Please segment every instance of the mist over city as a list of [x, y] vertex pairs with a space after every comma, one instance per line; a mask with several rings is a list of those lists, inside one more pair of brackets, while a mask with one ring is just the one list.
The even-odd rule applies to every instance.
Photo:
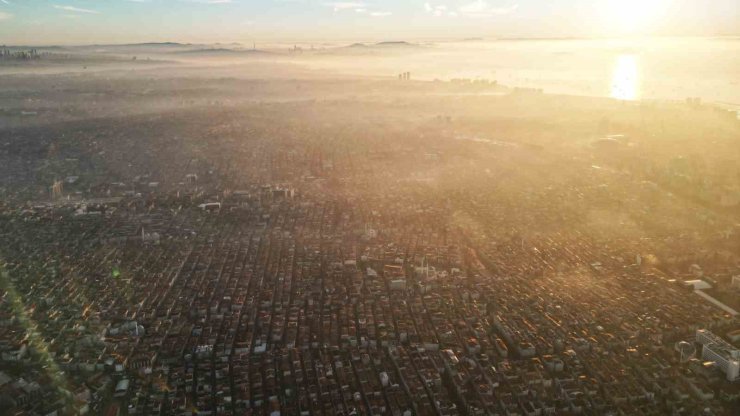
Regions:
[[734, 1], [665, 0], [375, 1], [253, 0], [0, 0], [0, 415], [400, 416], [699, 415], [740, 415], [740, 4]]

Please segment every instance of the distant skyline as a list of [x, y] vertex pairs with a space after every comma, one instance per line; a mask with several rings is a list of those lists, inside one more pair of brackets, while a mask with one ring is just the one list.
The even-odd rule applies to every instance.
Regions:
[[664, 36], [708, 36], [740, 34], [740, 0], [549, 0], [350, 0], [340, 1], [304, 0], [0, 0], [0, 44], [60, 45], [66, 44], [120, 43], [174, 41], [181, 42], [244, 42], [274, 40], [308, 41], [401, 40], [429, 38], [496, 37], [567, 37]]

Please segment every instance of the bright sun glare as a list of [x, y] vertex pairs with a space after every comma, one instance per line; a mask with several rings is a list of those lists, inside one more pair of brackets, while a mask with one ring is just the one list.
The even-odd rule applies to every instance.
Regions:
[[639, 98], [639, 70], [637, 58], [633, 55], [622, 55], [617, 58], [612, 78], [611, 97], [621, 100], [635, 100]]
[[608, 0], [608, 4], [605, 11], [608, 13], [607, 18], [612, 24], [616, 30], [624, 34], [635, 34], [647, 31], [656, 25], [657, 21], [665, 11], [671, 0]]

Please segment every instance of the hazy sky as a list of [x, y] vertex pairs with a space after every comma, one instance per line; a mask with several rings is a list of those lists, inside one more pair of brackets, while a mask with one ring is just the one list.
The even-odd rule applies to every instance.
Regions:
[[52, 44], [160, 41], [201, 42], [222, 42], [279, 39], [300, 41], [339, 40], [389, 40], [464, 37], [551, 37], [649, 35], [734, 35], [740, 32], [740, 0], [349, 0], [341, 1], [319, 0], [0, 0], [0, 44]]

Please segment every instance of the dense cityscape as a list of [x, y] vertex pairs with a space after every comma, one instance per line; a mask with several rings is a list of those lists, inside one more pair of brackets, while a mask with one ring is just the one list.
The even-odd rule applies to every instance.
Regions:
[[649, 103], [553, 96], [526, 89], [510, 90], [490, 82], [423, 82], [406, 76], [384, 80], [243, 80], [216, 73], [200, 80], [191, 73], [162, 75], [153, 71], [147, 77], [118, 73], [15, 77], [6, 82], [0, 145], [1, 192], [0, 407], [5, 415], [106, 415], [730, 415], [738, 413], [740, 357], [740, 245], [738, 148], [740, 124], [733, 113], [697, 102]]

